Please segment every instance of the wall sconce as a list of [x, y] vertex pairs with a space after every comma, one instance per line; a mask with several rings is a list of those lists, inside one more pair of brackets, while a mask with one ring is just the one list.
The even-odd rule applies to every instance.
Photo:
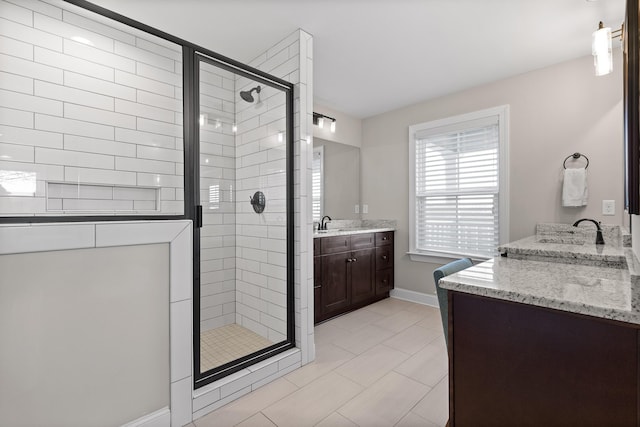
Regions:
[[336, 126], [336, 119], [319, 113], [313, 112], [313, 124], [318, 126], [319, 128], [323, 129], [324, 127], [325, 120], [331, 121], [330, 126], [330, 131], [335, 134]]
[[610, 27], [604, 27], [603, 22], [600, 21], [597, 30], [592, 35], [592, 54], [594, 57], [594, 63], [596, 76], [600, 76], [608, 74], [613, 71], [612, 44], [612, 37], [619, 37], [622, 39], [623, 28], [613, 31], [612, 31]]

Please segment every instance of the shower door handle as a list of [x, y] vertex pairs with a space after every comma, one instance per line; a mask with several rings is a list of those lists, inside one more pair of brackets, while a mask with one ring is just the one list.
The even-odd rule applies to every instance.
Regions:
[[196, 228], [202, 228], [203, 224], [203, 209], [202, 205], [197, 205], [195, 211], [195, 217], [194, 224]]

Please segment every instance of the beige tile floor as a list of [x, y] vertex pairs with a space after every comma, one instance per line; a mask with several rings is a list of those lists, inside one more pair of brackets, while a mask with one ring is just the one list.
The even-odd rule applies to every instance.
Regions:
[[434, 308], [390, 298], [317, 326], [315, 330], [317, 360], [195, 421], [192, 426], [201, 427], [250, 426], [271, 427], [275, 426], [364, 427], [387, 426], [409, 427], [418, 426], [425, 427], [444, 426], [448, 418], [448, 393], [447, 358], [439, 311]]
[[200, 333], [201, 350], [201, 369], [203, 372], [226, 363], [260, 350], [273, 344], [271, 341], [237, 324], [231, 324], [220, 327]]

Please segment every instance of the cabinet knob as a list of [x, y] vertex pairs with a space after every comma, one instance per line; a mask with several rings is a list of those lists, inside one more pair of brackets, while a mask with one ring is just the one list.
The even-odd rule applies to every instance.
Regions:
[[384, 240], [388, 240], [388, 237], [384, 236], [386, 237], [382, 237], [383, 242]]
[[353, 258], [352, 260], [353, 262], [357, 262], [357, 258]]
[[387, 279], [383, 279], [382, 282], [383, 283], [385, 284], [389, 281]]
[[353, 262], [353, 259], [352, 258], [348, 258], [347, 257], [346, 262], [351, 263], [349, 262]]
[[388, 256], [386, 255], [382, 255], [382, 259], [385, 260], [389, 259], [388, 258]]

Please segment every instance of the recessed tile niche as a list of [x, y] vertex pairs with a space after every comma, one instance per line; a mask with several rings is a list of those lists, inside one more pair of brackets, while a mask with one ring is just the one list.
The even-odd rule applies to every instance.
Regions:
[[60, 182], [47, 182], [46, 198], [47, 202], [46, 209], [50, 212], [129, 212], [133, 213], [146, 212], [157, 212], [160, 208], [160, 189], [150, 187], [133, 187], [110, 185], [75, 184]]

